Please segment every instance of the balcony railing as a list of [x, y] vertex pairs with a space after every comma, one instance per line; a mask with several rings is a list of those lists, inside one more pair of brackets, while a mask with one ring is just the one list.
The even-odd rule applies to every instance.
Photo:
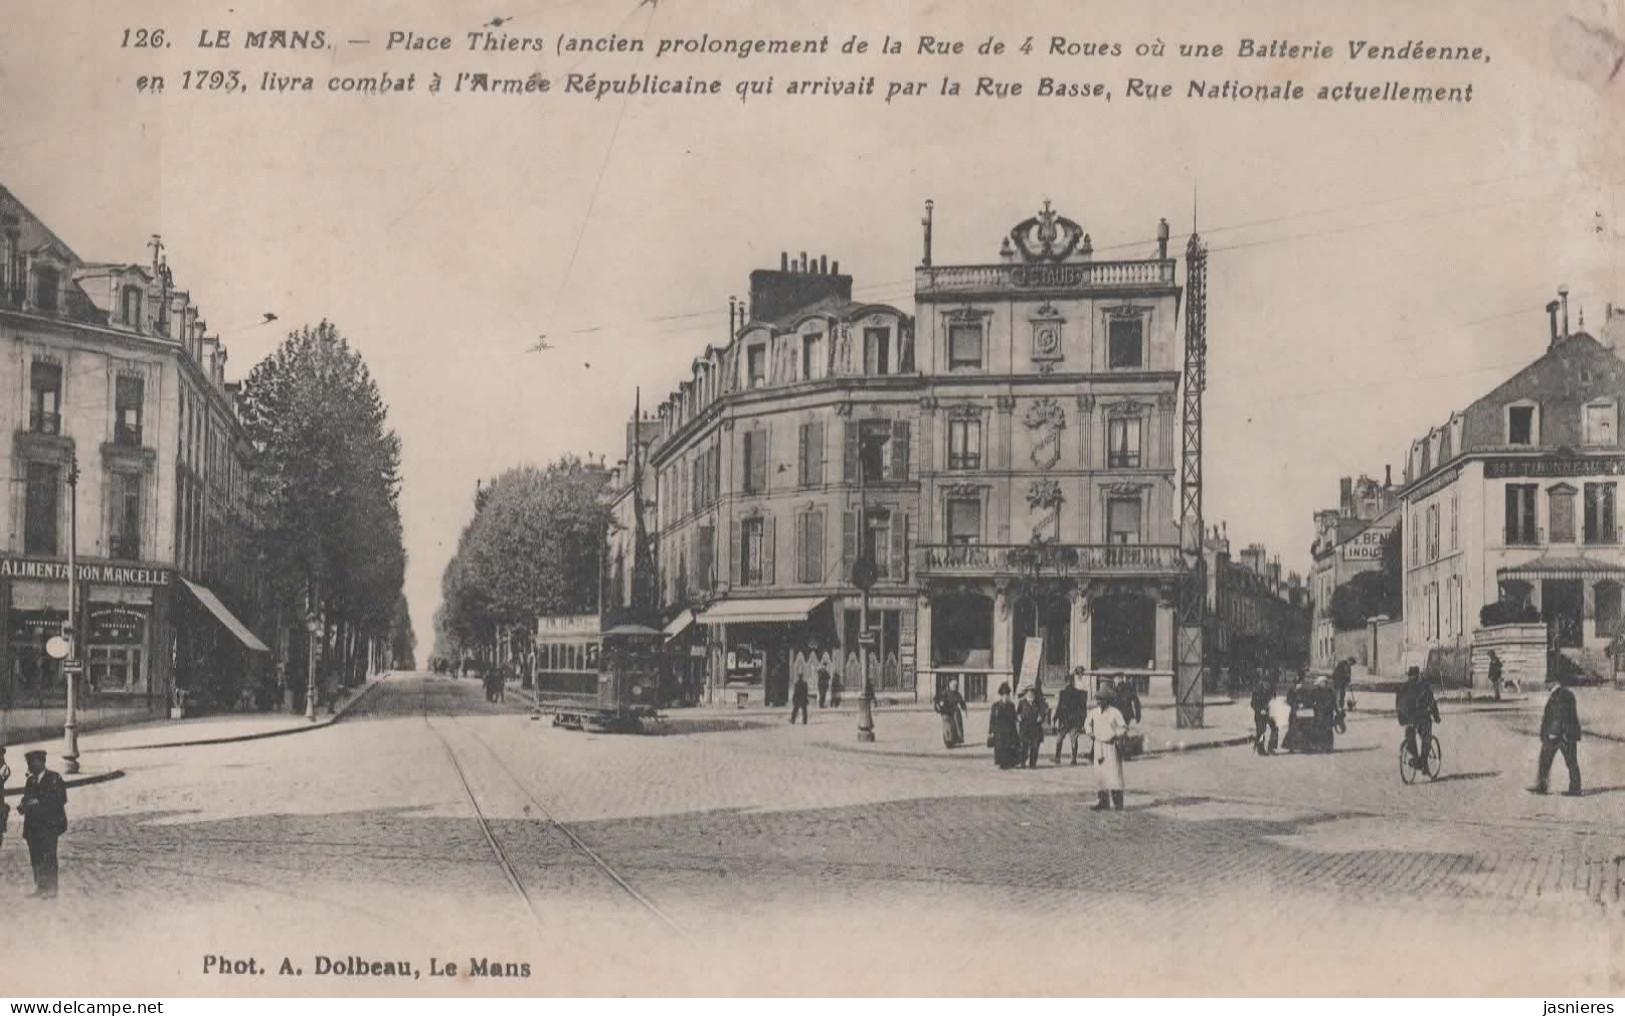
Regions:
[[111, 558], [115, 560], [136, 561], [141, 560], [139, 538], [115, 534], [109, 538], [109, 553]]
[[1076, 544], [1003, 545], [993, 544], [926, 544], [919, 547], [920, 559], [919, 570], [922, 575], [971, 575], [1026, 574], [1055, 577], [1098, 575], [1143, 575], [1176, 573], [1183, 567], [1178, 545], [1140, 544], [1080, 545]]
[[39, 410], [32, 410], [30, 414], [30, 430], [35, 433], [53, 435], [59, 435], [61, 431], [61, 414]]
[[142, 425], [119, 422], [115, 424], [114, 443], [121, 446], [132, 447], [140, 447], [143, 442]]
[[941, 293], [1036, 290], [1080, 290], [1129, 287], [1161, 287], [1175, 285], [1175, 261], [1171, 259], [1032, 264], [926, 267], [916, 268], [916, 293]]

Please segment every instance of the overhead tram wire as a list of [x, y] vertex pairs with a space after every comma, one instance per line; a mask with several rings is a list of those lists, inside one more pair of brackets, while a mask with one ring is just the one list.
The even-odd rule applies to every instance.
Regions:
[[[1211, 251], [1234, 251], [1384, 226], [1500, 207], [1513, 202], [1536, 200], [1534, 196], [1490, 203], [1460, 206], [1288, 235], [1234, 243], [1212, 247]], [[1271, 225], [1366, 207], [1373, 207], [1416, 199], [1420, 196], [1434, 191], [1469, 189], [1536, 177], [1543, 174], [1520, 174], [1512, 176], [1432, 189], [1411, 194], [1223, 225], [1202, 229], [1207, 236], [1265, 225]], [[902, 299], [911, 294], [914, 276], [854, 286], [854, 293], [866, 293], [876, 303], [891, 298]], [[726, 313], [725, 309], [697, 309], [647, 317], [630, 324], [648, 324], [692, 320], [696, 322], [719, 318]], [[1155, 237], [1143, 240], [1125, 241], [1095, 248], [1096, 253], [1151, 246], [1156, 242]], [[604, 328], [604, 324], [595, 324], [574, 330], [572, 334]], [[679, 333], [685, 329], [660, 329], [664, 333]]]

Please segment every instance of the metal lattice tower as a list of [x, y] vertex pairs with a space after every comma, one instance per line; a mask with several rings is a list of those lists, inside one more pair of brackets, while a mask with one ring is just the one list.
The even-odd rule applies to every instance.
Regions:
[[1176, 634], [1176, 723], [1179, 728], [1202, 727], [1206, 669], [1206, 565], [1204, 553], [1205, 527], [1202, 508], [1202, 405], [1206, 376], [1206, 246], [1193, 230], [1186, 249], [1187, 273], [1185, 355], [1182, 416], [1181, 525], [1184, 572], [1179, 595]]

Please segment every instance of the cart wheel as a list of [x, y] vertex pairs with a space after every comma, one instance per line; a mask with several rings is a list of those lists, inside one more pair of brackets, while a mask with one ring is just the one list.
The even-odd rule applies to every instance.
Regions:
[[1427, 757], [1424, 761], [1424, 769], [1430, 781], [1437, 779], [1442, 770], [1442, 748], [1438, 738], [1434, 735], [1430, 740]]
[[1402, 740], [1399, 747], [1399, 765], [1402, 782], [1407, 785], [1413, 784], [1416, 778], [1417, 770], [1412, 764], [1414, 754], [1410, 749], [1408, 741]]

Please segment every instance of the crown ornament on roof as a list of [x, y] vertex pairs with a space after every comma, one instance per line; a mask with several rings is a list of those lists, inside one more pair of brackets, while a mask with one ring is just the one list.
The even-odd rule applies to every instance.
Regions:
[[1010, 233], [1010, 237], [1025, 262], [1061, 262], [1070, 257], [1084, 238], [1082, 227], [1072, 220], [1053, 211], [1050, 200], [1046, 198], [1039, 213], [1019, 223]]

